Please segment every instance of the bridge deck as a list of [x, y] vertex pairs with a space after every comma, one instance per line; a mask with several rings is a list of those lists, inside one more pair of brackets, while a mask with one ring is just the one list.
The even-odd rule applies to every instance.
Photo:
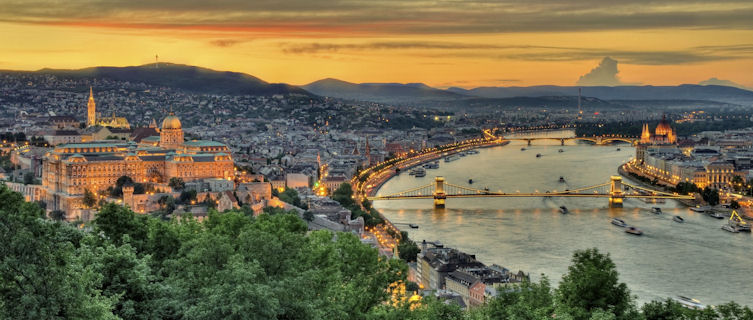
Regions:
[[[577, 193], [575, 194], [557, 194], [535, 193], [505, 193], [501, 194], [497, 193], [491, 193], [487, 194], [471, 194], [445, 195], [445, 198], [467, 198], [490, 197], [580, 197], [603, 198], [607, 198], [614, 197], [610, 194]], [[623, 198], [637, 198], [660, 199], [684, 199], [691, 200], [695, 198], [693, 196], [675, 195], [639, 195], [626, 194], [616, 197]], [[434, 195], [407, 195], [403, 196], [381, 196], [367, 197], [368, 200], [390, 200], [413, 199], [434, 199]]]

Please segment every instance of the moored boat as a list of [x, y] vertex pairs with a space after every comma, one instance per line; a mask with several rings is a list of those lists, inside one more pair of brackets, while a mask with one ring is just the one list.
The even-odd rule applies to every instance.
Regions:
[[739, 233], [739, 230], [734, 226], [727, 224], [721, 226], [721, 229], [732, 233]]
[[416, 224], [411, 223], [410, 225], [409, 223], [409, 227], [415, 229], [419, 228], [418, 227], [418, 225]]
[[633, 235], [637, 235], [638, 236], [643, 235], [643, 232], [639, 229], [635, 227], [628, 227], [625, 231], [625, 232]]
[[709, 212], [709, 216], [718, 219], [722, 219], [725, 217], [722, 214], [714, 211], [713, 210], [710, 214]]
[[626, 227], [628, 226], [624, 220], [617, 218], [613, 218], [611, 222], [612, 224], [617, 226], [620, 227]]
[[712, 208], [708, 206], [703, 206], [701, 207], [690, 207], [689, 209], [692, 211], [702, 213], [709, 211]]
[[680, 216], [674, 216], [673, 219], [673, 221], [680, 223], [684, 223], [685, 222], [684, 218], [683, 218]]

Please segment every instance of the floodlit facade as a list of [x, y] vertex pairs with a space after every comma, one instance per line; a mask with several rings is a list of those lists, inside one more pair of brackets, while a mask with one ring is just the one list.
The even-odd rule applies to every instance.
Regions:
[[43, 158], [42, 183], [46, 194], [45, 199], [50, 210], [63, 210], [73, 215], [83, 207], [81, 201], [86, 190], [101, 194], [109, 187], [114, 185], [119, 177], [128, 176], [138, 183], [147, 183], [164, 184], [174, 177], [189, 181], [201, 179], [232, 179], [234, 172], [234, 164], [228, 147], [220, 142], [197, 140], [184, 142], [181, 122], [173, 113], [163, 121], [159, 141], [145, 140], [140, 143], [129, 141], [94, 141], [86, 143], [75, 143], [58, 145]]

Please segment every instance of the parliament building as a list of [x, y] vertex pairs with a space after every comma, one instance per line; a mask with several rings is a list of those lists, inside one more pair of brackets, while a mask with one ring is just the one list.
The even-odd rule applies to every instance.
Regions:
[[[228, 146], [218, 142], [201, 140], [185, 141], [180, 120], [171, 112], [163, 121], [158, 136], [146, 138], [139, 142], [111, 140], [64, 144], [58, 145], [43, 158], [42, 183], [48, 210], [63, 210], [73, 217], [83, 208], [82, 199], [87, 190], [103, 196], [108, 187], [114, 186], [119, 177], [127, 176], [139, 183], [149, 183], [166, 186], [170, 178], [177, 177], [187, 181], [202, 179], [232, 179], [234, 172], [234, 164]], [[92, 118], [91, 111], [88, 119]]]

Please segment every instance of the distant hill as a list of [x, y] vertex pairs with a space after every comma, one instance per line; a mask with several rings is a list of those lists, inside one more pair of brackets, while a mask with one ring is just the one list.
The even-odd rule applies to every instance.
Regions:
[[247, 95], [298, 94], [311, 95], [304, 90], [297, 87], [285, 84], [272, 84], [250, 75], [236, 72], [218, 71], [194, 66], [166, 63], [160, 63], [157, 69], [153, 63], [140, 66], [118, 67], [96, 67], [72, 70], [62, 69], [43, 69], [32, 72], [39, 74], [48, 74], [60, 77], [77, 78], [98, 78], [134, 82], [139, 82], [159, 86], [166, 86], [197, 93], [212, 94]]
[[[686, 100], [715, 101], [736, 104], [753, 105], [753, 92], [733, 87], [713, 85], [701, 85], [686, 84], [677, 86], [646, 86], [582, 87], [583, 96], [595, 97], [604, 100]], [[466, 95], [487, 98], [505, 98], [525, 96], [529, 97], [550, 96], [559, 96], [563, 95], [578, 96], [578, 87], [556, 86], [532, 86], [530, 87], [481, 87], [472, 89], [452, 88], [447, 89], [448, 91]]]
[[[436, 102], [435, 106], [445, 109], [451, 109], [454, 107], [460, 107], [469, 110], [488, 110], [518, 108], [540, 108], [544, 109], [551, 108], [561, 108], [577, 110], [578, 102], [577, 96], [541, 96], [539, 97], [519, 97], [497, 98], [471, 98], [449, 102]], [[624, 108], [627, 104], [590, 97], [583, 97], [581, 102], [583, 107], [604, 109], [617, 108]]]
[[421, 83], [410, 83], [406, 84], [396, 83], [365, 83], [357, 84], [335, 79], [330, 78], [321, 80], [302, 86], [306, 90], [315, 94], [323, 96], [345, 99], [377, 102], [384, 103], [404, 103], [428, 101], [441, 101], [462, 99], [468, 96], [461, 94], [433, 88]]

